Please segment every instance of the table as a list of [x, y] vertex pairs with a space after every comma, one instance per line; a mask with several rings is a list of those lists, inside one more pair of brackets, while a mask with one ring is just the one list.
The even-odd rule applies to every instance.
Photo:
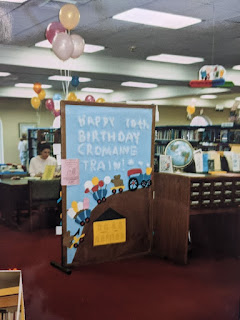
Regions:
[[13, 180], [5, 178], [0, 180], [0, 192], [1, 196], [0, 207], [0, 217], [1, 221], [2, 221], [8, 225], [12, 226], [16, 226], [13, 219], [13, 215], [16, 211], [17, 207], [17, 202], [23, 199], [27, 199], [28, 195], [28, 179]]
[[192, 235], [198, 244], [208, 249], [215, 250], [220, 255], [240, 256], [240, 174], [227, 174], [220, 176], [176, 173], [172, 174], [166, 173], [154, 173], [154, 180], [155, 199], [153, 201], [153, 219], [154, 231], [153, 252], [163, 258], [167, 258], [181, 264], [186, 264], [188, 260], [188, 233], [189, 229], [193, 231]]

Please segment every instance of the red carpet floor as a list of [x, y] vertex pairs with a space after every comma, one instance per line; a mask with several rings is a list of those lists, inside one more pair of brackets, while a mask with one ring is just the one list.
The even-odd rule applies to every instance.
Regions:
[[188, 265], [184, 266], [175, 265], [170, 262], [151, 257], [136, 258], [122, 261], [82, 267], [73, 271], [71, 275], [67, 275], [49, 265], [52, 260], [60, 262], [60, 237], [54, 235], [54, 230], [43, 230], [32, 233], [34, 234], [16, 231], [0, 225], [0, 269], [17, 268], [23, 271], [23, 283], [26, 313], [26, 320], [103, 320], [144, 320], [158, 319], [167, 320], [238, 320], [239, 314], [240, 282], [240, 260], [228, 258], [219, 260], [207, 258], [193, 257]]

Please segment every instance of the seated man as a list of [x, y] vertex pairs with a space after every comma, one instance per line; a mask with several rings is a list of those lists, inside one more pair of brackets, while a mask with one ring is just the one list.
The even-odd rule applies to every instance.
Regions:
[[30, 160], [29, 170], [30, 176], [41, 177], [43, 175], [46, 165], [52, 165], [56, 166], [56, 169], [55, 176], [59, 176], [59, 174], [57, 168], [57, 161], [54, 157], [50, 156], [50, 152], [51, 148], [49, 144], [47, 143], [41, 143], [39, 148], [40, 154]]

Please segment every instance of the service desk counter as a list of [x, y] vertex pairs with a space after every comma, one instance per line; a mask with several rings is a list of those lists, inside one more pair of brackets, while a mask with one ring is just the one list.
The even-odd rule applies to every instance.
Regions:
[[14, 180], [7, 178], [3, 178], [5, 179], [0, 179], [0, 193], [1, 197], [0, 206], [0, 220], [8, 225], [13, 225], [13, 216], [16, 215], [17, 205], [18, 201], [22, 199], [27, 199], [28, 195], [28, 180], [26, 179]]
[[207, 175], [201, 174], [177, 173], [154, 173], [154, 182], [155, 198], [153, 202], [154, 236], [153, 247], [154, 245], [154, 253], [164, 258], [168, 258], [178, 263], [186, 264], [188, 257], [188, 231], [191, 230], [192, 244], [200, 248], [204, 248], [215, 255], [222, 256], [229, 256], [240, 257], [240, 174]]

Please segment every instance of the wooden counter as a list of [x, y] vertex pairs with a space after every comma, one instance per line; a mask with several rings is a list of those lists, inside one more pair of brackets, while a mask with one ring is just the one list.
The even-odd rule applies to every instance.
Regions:
[[[198, 217], [205, 215], [205, 222], [211, 214], [211, 217], [213, 226], [207, 226], [203, 231], [205, 246], [214, 247], [209, 241], [210, 236], [206, 234], [206, 229], [218, 233], [217, 244], [218, 252], [222, 248], [231, 255], [236, 256], [240, 256], [240, 212], [239, 208], [240, 202], [240, 174], [213, 175], [183, 174], [154, 173], [154, 182], [155, 198], [153, 202], [154, 235], [153, 248], [154, 253], [164, 258], [168, 258], [178, 263], [187, 264], [188, 242], [188, 232], [191, 228], [190, 224], [193, 216], [193, 231], [196, 227], [197, 220], [204, 221]], [[196, 239], [201, 240], [201, 236], [197, 235]], [[219, 228], [224, 231], [219, 232]]]

